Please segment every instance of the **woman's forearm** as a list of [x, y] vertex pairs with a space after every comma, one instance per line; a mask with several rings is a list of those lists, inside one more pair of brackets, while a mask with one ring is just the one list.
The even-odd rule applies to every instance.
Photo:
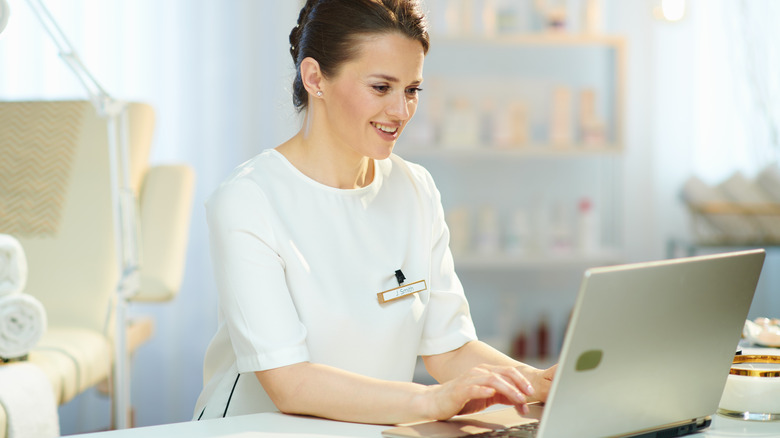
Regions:
[[534, 388], [534, 399], [544, 401], [555, 369], [541, 370], [511, 358], [482, 341], [472, 341], [455, 350], [442, 354], [423, 357], [427, 371], [439, 382], [446, 382], [459, 376], [468, 370], [480, 365], [507, 366], [517, 368], [530, 382]]
[[455, 350], [441, 354], [423, 357], [426, 369], [438, 382], [446, 382], [462, 374], [469, 369], [479, 365], [485, 364], [516, 367], [525, 365], [511, 358], [485, 343], [480, 341], [472, 341]]
[[[322, 364], [301, 363], [255, 373], [267, 393], [278, 409], [284, 413], [308, 415], [343, 421], [382, 424], [394, 424], [446, 419], [460, 413], [476, 412], [494, 404], [514, 405], [524, 411], [532, 395], [544, 401], [554, 369], [542, 371], [515, 361], [483, 343], [475, 341], [451, 352], [424, 358], [428, 370], [441, 384], [428, 386], [407, 382], [388, 381], [364, 376]], [[542, 390], [536, 393], [534, 386]]]
[[279, 410], [285, 413], [309, 415], [344, 421], [367, 423], [392, 424], [412, 422], [431, 419], [428, 413], [426, 393], [430, 388], [416, 383], [388, 381], [368, 377], [320, 364], [301, 363], [274, 369], [255, 373], [266, 391]]

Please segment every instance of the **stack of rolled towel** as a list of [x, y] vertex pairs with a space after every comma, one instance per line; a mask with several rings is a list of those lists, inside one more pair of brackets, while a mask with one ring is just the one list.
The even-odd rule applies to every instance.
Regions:
[[18, 240], [9, 235], [0, 234], [0, 361], [6, 361], [24, 359], [46, 330], [46, 315], [44, 307], [35, 297], [24, 293], [27, 279], [27, 263], [25, 254]]
[[27, 262], [25, 254], [18, 240], [9, 235], [0, 234], [0, 405], [5, 411], [7, 422], [7, 438], [43, 438], [58, 437], [60, 433], [56, 401], [50, 381], [38, 365], [26, 361], [29, 353], [45, 332], [47, 324], [46, 314], [43, 305], [34, 297], [24, 292], [27, 279]]

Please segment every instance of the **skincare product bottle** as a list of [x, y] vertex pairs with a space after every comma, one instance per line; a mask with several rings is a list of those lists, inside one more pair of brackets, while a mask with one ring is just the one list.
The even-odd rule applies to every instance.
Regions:
[[505, 250], [507, 254], [518, 256], [526, 254], [528, 249], [529, 230], [528, 215], [524, 209], [516, 209], [512, 214], [508, 223], [506, 235]]
[[497, 21], [496, 0], [481, 0], [477, 3], [479, 11], [479, 21], [478, 32], [484, 36], [489, 37], [494, 37], [497, 33]]
[[476, 245], [476, 249], [478, 253], [486, 255], [496, 254], [499, 249], [499, 225], [497, 213], [494, 207], [490, 206], [485, 206], [480, 209], [477, 226]]
[[599, 249], [599, 226], [597, 214], [594, 208], [593, 203], [590, 198], [584, 197], [579, 201], [578, 208], [578, 229], [577, 233], [578, 243], [578, 249], [581, 254], [591, 254], [596, 253]]
[[521, 327], [519, 331], [515, 335], [512, 341], [510, 354], [514, 359], [522, 361], [526, 358], [528, 350], [528, 342], [527, 333], [524, 327]]
[[604, 123], [598, 115], [596, 108], [596, 90], [590, 88], [580, 91], [579, 108], [580, 130], [583, 144], [593, 146], [603, 145], [605, 142], [605, 130]]
[[550, 243], [552, 252], [556, 254], [567, 254], [571, 251], [573, 242], [572, 240], [570, 212], [566, 208], [564, 204], [559, 202], [553, 205], [550, 220]]
[[588, 34], [598, 34], [602, 32], [602, 0], [584, 0], [586, 1], [584, 9], [584, 32]]
[[572, 100], [571, 91], [569, 87], [562, 85], [558, 85], [553, 90], [552, 107], [552, 111], [550, 123], [550, 141], [554, 147], [563, 147], [571, 144], [572, 138]]
[[537, 325], [536, 336], [537, 357], [539, 361], [545, 362], [549, 358], [550, 350], [550, 338], [548, 318], [547, 318], [546, 314], [542, 314]]
[[529, 131], [530, 122], [527, 105], [524, 101], [517, 99], [513, 99], [503, 103], [494, 118], [494, 139], [495, 144], [501, 147], [520, 147], [528, 144], [530, 136]]
[[446, 110], [442, 131], [442, 142], [444, 147], [461, 148], [468, 148], [475, 147], [479, 141], [480, 121], [478, 113], [471, 102], [465, 98], [454, 98]]
[[471, 234], [470, 229], [469, 211], [464, 207], [457, 207], [448, 211], [446, 215], [446, 220], [450, 233], [450, 248], [453, 254], [459, 255], [468, 253], [470, 249]]

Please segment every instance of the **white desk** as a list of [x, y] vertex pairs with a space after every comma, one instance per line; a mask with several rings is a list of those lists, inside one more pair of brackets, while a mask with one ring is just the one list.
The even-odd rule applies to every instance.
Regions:
[[[264, 413], [229, 418], [172, 424], [89, 434], [78, 436], [93, 438], [169, 438], [177, 437], [198, 438], [258, 438], [279, 437], [282, 433], [285, 438], [311, 438], [342, 437], [381, 438], [381, 432], [388, 426], [380, 426], [338, 422], [307, 417], [291, 416], [278, 413]], [[756, 437], [780, 437], [780, 422], [758, 422], [735, 420], [713, 414], [713, 424], [707, 431], [689, 436], [705, 438]]]

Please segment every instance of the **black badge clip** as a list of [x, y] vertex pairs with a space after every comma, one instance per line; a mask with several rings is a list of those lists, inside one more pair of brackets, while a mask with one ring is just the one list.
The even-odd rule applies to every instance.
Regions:
[[400, 269], [395, 271], [395, 276], [398, 282], [399, 286], [403, 283], [406, 278]]

